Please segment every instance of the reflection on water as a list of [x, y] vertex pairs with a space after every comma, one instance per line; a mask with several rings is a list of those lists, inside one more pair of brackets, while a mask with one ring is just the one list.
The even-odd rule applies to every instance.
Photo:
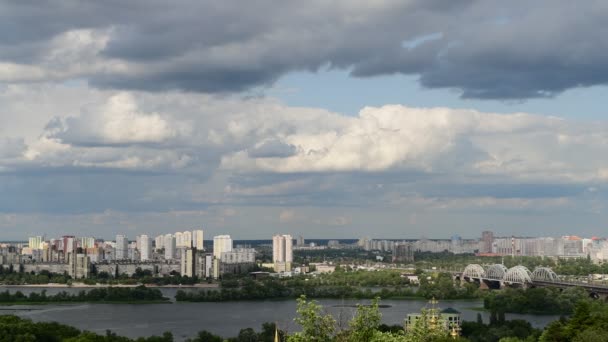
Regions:
[[[27, 306], [0, 306], [0, 314], [11, 313], [38, 321], [55, 321], [103, 334], [108, 329], [122, 335], [133, 337], [159, 335], [166, 331], [171, 331], [178, 341], [188, 337], [193, 337], [199, 330], [207, 330], [225, 337], [236, 336], [240, 329], [250, 327], [259, 330], [263, 322], [277, 322], [280, 328], [289, 331], [298, 330], [293, 322], [296, 312], [296, 300], [283, 300], [279, 301], [257, 301], [210, 303], [187, 303], [135, 305], [129, 304], [82, 304]], [[381, 308], [383, 324], [401, 324], [408, 313], [417, 312], [427, 304], [425, 300], [384, 300], [380, 303], [390, 306]], [[317, 300], [344, 325], [351, 318], [355, 311], [354, 305], [360, 300]], [[475, 320], [478, 312], [470, 308], [483, 306], [482, 301], [441, 301], [440, 308], [452, 307], [460, 311], [464, 320]], [[542, 327], [551, 321], [558, 319], [558, 316], [543, 316], [507, 314], [506, 319], [523, 319], [529, 321], [533, 326]], [[172, 288], [162, 288], [164, 295], [172, 298], [178, 289]], [[53, 294], [63, 290], [76, 292], [82, 289], [64, 289], [48, 288], [46, 293]], [[41, 291], [41, 289], [21, 288], [10, 288], [11, 292], [19, 290], [26, 294], [33, 291]], [[481, 312], [485, 322], [489, 321], [489, 313]]]

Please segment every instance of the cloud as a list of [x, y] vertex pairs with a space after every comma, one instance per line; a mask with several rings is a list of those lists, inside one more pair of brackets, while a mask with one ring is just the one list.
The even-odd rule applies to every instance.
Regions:
[[68, 117], [63, 124], [55, 123], [53, 128], [58, 131], [52, 133], [53, 136], [67, 143], [77, 144], [124, 144], [147, 143], [162, 143], [178, 134], [177, 130], [157, 113], [144, 113], [140, 112], [134, 97], [127, 93], [119, 93], [108, 98], [106, 102], [91, 109], [85, 108], [79, 117]]
[[[505, 175], [509, 177], [537, 179], [547, 177], [574, 180], [593, 179], [604, 163], [598, 162], [583, 168], [573, 160], [569, 152], [572, 148], [584, 148], [582, 141], [564, 142], [564, 136], [574, 133], [578, 129], [561, 119], [519, 113], [513, 114], [496, 114], [445, 108], [412, 108], [396, 105], [389, 105], [381, 107], [368, 107], [361, 110], [358, 117], [339, 120], [325, 120], [314, 129], [299, 130], [295, 121], [295, 130], [277, 132], [282, 140], [294, 147], [295, 154], [289, 156], [257, 158], [243, 150], [224, 155], [222, 165], [225, 169], [288, 173], [315, 172], [382, 172], [392, 170], [412, 170], [425, 173], [438, 173], [448, 172], [466, 175]], [[602, 136], [602, 129], [597, 132], [595, 139]], [[275, 119], [276, 125], [282, 129], [280, 121]], [[561, 138], [562, 144], [554, 145]]]
[[278, 140], [274, 139], [273, 140], [265, 141], [258, 144], [251, 149], [247, 151], [248, 155], [253, 158], [283, 158], [288, 157], [294, 155], [296, 151], [293, 145], [286, 144]]
[[289, 223], [294, 221], [298, 219], [298, 216], [295, 210], [291, 210], [289, 209], [287, 210], [282, 210], [279, 214], [279, 221], [282, 223]]
[[569, 1], [510, 2], [465, 0], [444, 2], [436, 1], [388, 1], [369, 3], [362, 1], [287, 3], [263, 2], [245, 5], [197, 1], [181, 1], [168, 8], [165, 4], [153, 2], [107, 3], [85, 2], [63, 6], [40, 3], [33, 6], [16, 3], [4, 5], [0, 17], [0, 41], [0, 82], [62, 82], [68, 80], [84, 80], [99, 88], [155, 91], [180, 90], [209, 93], [243, 92], [253, 88], [269, 86], [282, 76], [293, 71], [316, 71], [327, 68], [348, 70], [354, 78], [394, 74], [417, 75], [423, 87], [457, 89], [465, 98], [502, 99], [519, 99], [554, 96], [567, 89], [608, 84], [607, 44], [603, 30], [608, 15], [603, 2], [575, 4]]
[[346, 226], [352, 223], [352, 221], [350, 218], [343, 216], [334, 216], [336, 217], [331, 217], [326, 220], [318, 220], [320, 219], [313, 220], [313, 222], [319, 225], [330, 226], [336, 226], [340, 227], [342, 226]]
[[[180, 214], [192, 222], [257, 234], [254, 225], [269, 234], [282, 228], [329, 235], [322, 230], [330, 226], [344, 226], [363, 235], [371, 226], [387, 232], [399, 232], [414, 213], [416, 229], [457, 224], [466, 232], [487, 226], [501, 216], [501, 230], [525, 216], [536, 216], [546, 229], [578, 219], [598, 227], [604, 212], [608, 163], [601, 157], [608, 152], [608, 124], [604, 121], [589, 123], [521, 113], [499, 114], [452, 108], [415, 108], [399, 105], [362, 108], [358, 116], [347, 116], [317, 108], [290, 107], [270, 98], [245, 98], [178, 92], [159, 94], [103, 90], [65, 85], [11, 86], [0, 97], [0, 214], [18, 215], [19, 221], [2, 223], [13, 230], [19, 225], [44, 226], [49, 216], [73, 217], [72, 229], [84, 222], [115, 232], [120, 225], [116, 216], [138, 231], [150, 226], [161, 232], [165, 223], [176, 224]], [[60, 221], [49, 220], [60, 231]], [[23, 100], [40, 99], [40, 104]], [[77, 96], [68, 96], [72, 89]]]

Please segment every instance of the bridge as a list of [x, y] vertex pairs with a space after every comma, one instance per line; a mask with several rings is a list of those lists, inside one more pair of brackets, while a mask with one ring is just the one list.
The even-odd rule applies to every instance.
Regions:
[[501, 264], [488, 265], [484, 266], [477, 264], [469, 264], [462, 273], [454, 273], [455, 279], [465, 282], [472, 282], [479, 283], [481, 287], [492, 289], [507, 287], [521, 287], [525, 288], [536, 287], [555, 287], [563, 289], [571, 287], [581, 287], [588, 291], [592, 297], [605, 299], [608, 298], [608, 286], [590, 283], [566, 281], [549, 267], [537, 267], [531, 272], [527, 267], [520, 265], [508, 268]]

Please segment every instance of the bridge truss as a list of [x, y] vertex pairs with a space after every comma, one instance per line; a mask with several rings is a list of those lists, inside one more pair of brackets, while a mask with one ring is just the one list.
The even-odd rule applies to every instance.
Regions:
[[485, 280], [498, 281], [513, 284], [530, 284], [535, 281], [544, 282], [555, 282], [559, 281], [559, 277], [551, 268], [545, 267], [536, 267], [532, 273], [526, 266], [519, 265], [509, 268], [508, 268], [501, 264], [495, 264], [484, 267], [478, 264], [470, 264], [463, 271], [462, 276], [465, 280], [467, 278], [470, 280]]

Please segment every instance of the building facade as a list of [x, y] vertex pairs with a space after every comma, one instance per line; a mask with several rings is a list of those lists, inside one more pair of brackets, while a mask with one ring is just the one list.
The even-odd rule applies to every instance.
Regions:
[[293, 259], [293, 239], [291, 235], [280, 235], [278, 234], [273, 236], [273, 258], [274, 268], [275, 272], [287, 272], [291, 271]]
[[126, 236], [124, 235], [117, 235], [116, 237], [115, 252], [115, 259], [118, 260], [124, 260], [129, 258], [128, 253], [128, 240]]
[[233, 243], [231, 238], [230, 235], [219, 235], [214, 237], [213, 244], [213, 254], [214, 258], [219, 259], [217, 260], [221, 259], [222, 253], [232, 251], [232, 249]]
[[144, 234], [139, 237], [139, 241], [140, 259], [142, 261], [147, 261], [152, 259], [152, 240], [149, 236]]
[[203, 230], [194, 230], [193, 229], [192, 234], [193, 247], [197, 248], [197, 250], [202, 251], [204, 250], [204, 234]]

